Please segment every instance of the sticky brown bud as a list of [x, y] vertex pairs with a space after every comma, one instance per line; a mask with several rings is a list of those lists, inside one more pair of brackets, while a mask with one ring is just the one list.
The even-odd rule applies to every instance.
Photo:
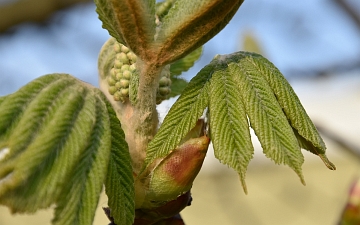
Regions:
[[156, 201], [169, 201], [190, 190], [191, 187], [194, 180], [201, 168], [211, 139], [206, 136], [196, 138], [192, 138], [181, 145], [161, 161], [159, 165], [156, 167], [151, 175], [149, 190], [147, 197], [151, 199], [156, 199]]

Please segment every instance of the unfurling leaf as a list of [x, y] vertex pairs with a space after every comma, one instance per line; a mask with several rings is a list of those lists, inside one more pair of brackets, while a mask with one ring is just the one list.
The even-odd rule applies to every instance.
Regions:
[[281, 73], [270, 61], [258, 54], [252, 53], [241, 53], [245, 56], [247, 56], [247, 61], [253, 65], [261, 76], [265, 79], [274, 93], [280, 106], [281, 106], [290, 124], [291, 125], [298, 140], [300, 147], [307, 150], [320, 157], [328, 168], [334, 170], [335, 166], [328, 160], [325, 154], [326, 147], [324, 142], [318, 132], [302, 105], [299, 99], [290, 85]]
[[240, 56], [233, 60], [236, 62], [229, 62], [229, 72], [235, 75], [236, 73], [235, 80], [238, 87], [242, 90], [241, 95], [251, 126], [254, 130], [260, 142], [266, 156], [272, 159], [276, 163], [289, 165], [298, 175], [303, 183], [305, 184], [301, 170], [301, 166], [304, 160], [301, 152], [300, 147], [288, 121], [269, 86], [266, 81], [252, 65], [248, 63], [247, 59]]
[[[111, 151], [120, 151], [129, 154], [126, 148], [112, 144], [111, 116], [116, 118], [114, 111], [109, 109], [109, 104], [101, 91], [66, 74], [52, 74], [38, 78], [25, 86], [15, 93], [0, 99], [0, 151], [2, 156], [0, 160], [0, 204], [6, 205], [14, 212], [34, 212], [39, 209], [46, 208], [54, 204], [56, 206], [53, 224], [90, 225], [92, 224], [100, 193], [104, 183]], [[128, 190], [133, 189], [133, 182], [129, 180], [118, 185]], [[131, 172], [125, 170], [121, 176], [132, 176]], [[128, 216], [133, 218], [133, 213], [125, 212]], [[126, 161], [129, 157], [122, 156], [122, 160]], [[124, 224], [131, 225], [130, 221]]]
[[170, 70], [171, 76], [172, 78], [176, 76], [181, 75], [182, 72], [185, 72], [189, 70], [200, 57], [202, 53], [202, 47], [200, 47], [183, 58], [176, 61], [170, 65]]
[[235, 169], [239, 174], [245, 192], [246, 192], [245, 177], [246, 170], [253, 153], [253, 147], [250, 139], [249, 126], [253, 128], [260, 142], [266, 156], [278, 164], [285, 164], [292, 168], [300, 178], [302, 183], [305, 184], [301, 170], [304, 159], [300, 148], [304, 148], [318, 155], [331, 170], [336, 168], [325, 156], [325, 146], [315, 127], [309, 118], [296, 95], [281, 73], [269, 61], [257, 54], [245, 52], [238, 52], [230, 55], [218, 56], [207, 66], [203, 69], [193, 78], [170, 110], [158, 132], [149, 146], [147, 153], [147, 164], [170, 153], [171, 149], [179, 144], [181, 140], [194, 124], [196, 119], [200, 117], [204, 109], [208, 107], [210, 130], [210, 137], [214, 145], [215, 156], [223, 163]]
[[95, 4], [97, 5], [97, 11], [100, 19], [103, 23], [103, 27], [109, 31], [110, 35], [116, 38], [118, 42], [123, 44], [130, 48], [137, 56], [144, 60], [149, 57], [149, 51], [155, 35], [155, 0], [141, 0], [137, 1], [129, 0], [95, 0]]
[[143, 202], [141, 204], [141, 208], [153, 209], [175, 199], [181, 195], [189, 191], [194, 180], [201, 168], [210, 142], [210, 139], [206, 136], [205, 131], [206, 124], [203, 119], [200, 119], [194, 128], [189, 131], [179, 144], [179, 146], [172, 150], [170, 154], [160, 160], [156, 160], [150, 164], [142, 174], [141, 173], [138, 179], [142, 182], [145, 187], [145, 194]]
[[208, 104], [209, 80], [215, 65], [209, 64], [200, 71], [197, 76], [193, 78], [183, 92], [183, 93], [171, 108], [159, 130], [152, 141], [149, 143], [145, 163], [147, 166], [157, 158], [162, 158], [169, 154], [172, 150], [176, 148], [185, 135], [193, 128], [200, 117], [203, 113]]
[[247, 167], [252, 157], [254, 151], [250, 137], [249, 127], [246, 112], [241, 95], [241, 89], [238, 88], [235, 78], [226, 68], [220, 69], [220, 68], [214, 72], [210, 84], [210, 101], [209, 108], [211, 136], [214, 148], [215, 157], [225, 164], [236, 170], [240, 176], [240, 179], [245, 193], [247, 193], [245, 178]]
[[186, 0], [177, 0], [166, 16], [164, 17], [157, 41], [159, 45], [159, 54], [160, 65], [173, 62], [187, 55], [204, 44], [213, 37], [225, 27], [241, 5], [244, 0], [204, 0], [200, 1]]

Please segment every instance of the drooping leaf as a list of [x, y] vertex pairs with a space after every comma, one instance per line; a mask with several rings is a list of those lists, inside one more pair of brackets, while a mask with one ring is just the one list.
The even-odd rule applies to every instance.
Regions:
[[182, 72], [185, 72], [189, 70], [200, 57], [202, 53], [202, 46], [183, 58], [176, 61], [170, 65], [170, 71], [172, 79], [175, 76], [181, 75]]
[[241, 91], [238, 87], [233, 74], [225, 68], [214, 71], [214, 72], [210, 81], [210, 100], [209, 109], [211, 138], [213, 143], [215, 156], [221, 162], [229, 166], [238, 172], [245, 193], [247, 193], [245, 178], [246, 171], [254, 151], [251, 140], [248, 121], [243, 101], [241, 97]]
[[134, 200], [135, 196], [134, 191], [134, 182], [132, 174], [131, 160], [127, 144], [125, 140], [125, 135], [121, 128], [120, 123], [111, 105], [107, 102], [107, 109], [112, 113], [109, 113], [112, 136], [111, 139], [112, 146], [111, 147], [111, 155], [105, 185], [105, 190], [108, 197], [108, 204], [111, 210], [111, 215], [114, 219], [116, 224], [120, 224], [129, 225], [133, 224], [135, 214], [135, 205]]
[[52, 222], [55, 225], [63, 225], [67, 224], [71, 225], [80, 224], [92, 224], [99, 198], [107, 172], [111, 145], [111, 135], [110, 122], [106, 104], [101, 97], [102, 93], [96, 89], [97, 95], [95, 99], [95, 106], [93, 128], [87, 139], [88, 143], [80, 154], [78, 162], [72, 170], [67, 179], [67, 183], [63, 185], [60, 195], [56, 203], [55, 216]]
[[109, 30], [110, 34], [117, 32], [120, 37], [115, 36], [118, 42], [122, 43], [128, 47], [139, 57], [144, 60], [149, 59], [149, 52], [154, 39], [156, 25], [155, 24], [155, 0], [140, 0], [136, 1], [130, 0], [124, 0], [120, 1], [116, 0], [99, 1], [99, 0], [94, 2], [98, 5], [98, 12], [105, 28]]
[[[53, 224], [91, 225], [93, 220], [99, 197], [106, 175], [111, 148], [118, 148], [111, 143], [113, 132], [111, 131], [110, 118], [116, 117], [115, 111], [108, 109], [109, 104], [101, 91], [66, 74], [51, 74], [39, 78], [28, 84], [16, 92], [1, 99], [0, 106], [0, 204], [6, 205], [14, 212], [34, 212], [39, 209], [48, 207], [53, 204], [57, 206]], [[125, 185], [128, 190], [134, 187], [131, 181], [127, 183], [122, 182], [119, 186]], [[130, 159], [125, 157], [121, 159], [128, 162], [127, 166], [124, 162], [124, 167], [131, 165]], [[122, 157], [128, 153], [126, 148], [121, 148]], [[123, 175], [132, 176], [131, 171], [124, 171]], [[124, 214], [132, 216], [128, 211]]]
[[336, 168], [327, 158], [325, 154], [326, 148], [325, 144], [311, 120], [307, 114], [295, 92], [278, 69], [269, 61], [265, 58], [258, 54], [252, 53], [241, 53], [250, 56], [246, 59], [250, 60], [254, 67], [256, 67], [260, 75], [264, 77], [274, 93], [278, 101], [290, 123], [297, 137], [301, 147], [319, 156], [327, 167], [332, 170]]
[[[72, 168], [78, 161], [76, 157], [81, 148], [88, 143], [86, 139], [77, 140], [80, 135], [86, 137], [88, 130], [92, 130], [91, 121], [92, 118], [85, 114], [85, 109], [91, 107], [92, 111], [96, 107], [90, 102], [84, 105], [84, 98], [88, 99], [86, 91], [78, 87], [70, 86], [63, 91], [59, 92], [55, 90], [54, 85], [49, 85], [47, 88], [37, 95], [35, 99], [30, 103], [24, 112], [24, 114], [12, 133], [5, 143], [10, 152], [1, 170], [5, 172], [4, 168], [8, 167], [5, 174], [11, 174], [11, 180], [3, 183], [0, 187], [4, 195], [0, 199], [6, 202], [11, 202], [13, 211], [26, 212], [33, 212], [40, 208], [44, 208], [50, 206], [59, 195], [59, 185], [63, 184], [67, 175]], [[85, 118], [91, 120], [87, 123], [78, 121]], [[70, 152], [61, 151], [64, 147], [73, 150]], [[21, 134], [28, 138], [22, 139]], [[81, 128], [87, 128], [82, 131]]]
[[249, 118], [251, 127], [253, 128], [261, 144], [265, 155], [270, 158], [276, 163], [281, 164], [285, 164], [292, 168], [299, 176], [303, 184], [305, 184], [301, 170], [304, 159], [299, 145], [290, 125], [269, 85], [257, 69], [253, 65], [248, 58], [240, 54], [229, 57], [229, 72], [235, 76], [235, 80], [241, 92], [242, 101], [244, 102], [246, 111]]
[[163, 20], [161, 28], [158, 36], [159, 48], [158, 53], [160, 65], [171, 63], [187, 55], [204, 44], [213, 37], [225, 27], [241, 5], [243, 0], [226, 1], [218, 0], [203, 0], [199, 1], [187, 0], [177, 0]]
[[170, 93], [168, 98], [177, 96], [181, 94], [188, 84], [188, 81], [185, 80], [180, 78], [174, 77], [173, 77], [171, 81], [171, 93]]
[[161, 158], [165, 156], [178, 145], [181, 140], [195, 125], [197, 121], [204, 111], [208, 104], [209, 78], [210, 80], [215, 65], [210, 64], [205, 67], [193, 78], [185, 89], [180, 97], [171, 108], [159, 130], [152, 141], [149, 143], [145, 164], [148, 164], [157, 158]]

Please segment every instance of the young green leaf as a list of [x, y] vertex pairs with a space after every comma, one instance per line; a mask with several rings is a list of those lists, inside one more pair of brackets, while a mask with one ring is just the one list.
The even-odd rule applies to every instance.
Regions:
[[270, 87], [264, 78], [259, 74], [260, 72], [251, 62], [248, 58], [241, 55], [229, 56], [229, 72], [235, 76], [235, 81], [241, 91], [241, 96], [243, 103], [244, 101], [246, 111], [249, 118], [251, 127], [253, 128], [263, 148], [265, 155], [275, 161], [275, 163], [282, 163], [291, 167], [299, 176], [303, 184], [305, 184], [301, 170], [304, 159], [299, 145], [290, 125]]
[[109, 116], [104, 98], [101, 98], [102, 93], [97, 90], [95, 100], [95, 107], [93, 124], [93, 128], [90, 134], [87, 138], [88, 142], [79, 157], [79, 161], [75, 166], [68, 177], [67, 183], [63, 185], [60, 195], [56, 202], [55, 216], [52, 222], [55, 225], [63, 225], [67, 224], [72, 225], [78, 224], [91, 225], [93, 221], [99, 198], [107, 172], [111, 146], [111, 133]]
[[214, 72], [210, 81], [210, 97], [209, 109], [211, 138], [213, 142], [215, 156], [223, 163], [235, 169], [238, 173], [245, 193], [247, 193], [245, 178], [246, 171], [249, 163], [252, 158], [254, 150], [252, 145], [247, 117], [243, 101], [241, 97], [241, 89], [239, 89], [235, 80], [235, 76], [225, 67], [224, 69], [219, 69]]
[[215, 65], [211, 64], [205, 67], [193, 78], [185, 89], [180, 97], [171, 108], [158, 132], [150, 143], [147, 150], [147, 154], [145, 162], [146, 165], [152, 163], [154, 159], [165, 157], [171, 150], [175, 149], [181, 140], [195, 125], [197, 121], [204, 111], [208, 104], [209, 80], [211, 77]]
[[171, 93], [169, 94], [169, 98], [177, 96], [181, 94], [188, 84], [188, 81], [185, 80], [180, 78], [174, 77], [171, 80]]
[[[86, 137], [87, 131], [92, 129], [92, 118], [87, 115], [87, 107], [94, 111], [95, 107], [90, 101], [84, 106], [84, 100], [90, 100], [87, 94], [86, 90], [72, 86], [65, 88], [66, 92], [57, 93], [57, 99], [53, 99], [51, 95], [55, 88], [43, 90], [29, 105], [23, 114], [25, 114], [17, 125], [7, 141], [10, 152], [9, 156], [5, 162], [4, 166], [8, 165], [11, 173], [11, 178], [0, 186], [1, 190], [8, 193], [0, 198], [5, 201], [13, 201], [13, 211], [19, 211], [33, 212], [40, 208], [44, 208], [50, 206], [59, 194], [59, 186], [67, 181], [65, 179], [74, 164], [78, 163], [78, 152], [87, 144], [88, 140], [77, 140], [80, 135]], [[20, 135], [24, 128], [28, 128], [31, 132], [24, 132], [23, 135], [31, 137], [23, 142]], [[37, 122], [34, 123], [30, 122], [30, 128], [24, 124], [32, 119]], [[73, 150], [67, 152], [62, 150], [64, 147]], [[89, 119], [88, 123], [78, 121], [84, 119]], [[63, 143], [56, 140], [68, 139]], [[54, 102], [48, 102], [48, 98]], [[88, 128], [82, 131], [81, 128]]]
[[157, 62], [161, 65], [167, 64], [175, 61], [187, 55], [204, 44], [213, 37], [225, 27], [241, 5], [244, 0], [202, 0], [198, 1], [188, 0], [177, 0], [163, 20], [157, 41], [159, 46], [158, 53], [159, 58]]
[[[115, 132], [111, 131], [116, 125], [111, 124], [116, 116], [104, 94], [99, 90], [66, 74], [52, 74], [38, 78], [14, 93], [0, 99], [0, 204], [6, 205], [14, 212], [34, 212], [39, 209], [48, 207], [53, 204], [57, 205], [53, 224], [91, 225], [92, 223], [99, 196], [106, 176], [111, 151], [118, 151], [122, 161], [122, 166], [127, 169], [117, 176], [125, 181], [118, 184], [122, 194], [130, 196], [133, 189], [133, 182], [128, 177], [132, 178], [131, 161], [127, 148], [116, 145], [114, 138], [118, 138], [115, 133], [122, 131], [118, 120], [114, 122], [119, 124]], [[126, 217], [134, 218], [131, 199], [126, 203], [129, 210], [125, 212]], [[131, 225], [130, 221], [124, 224]]]
[[112, 135], [111, 140], [112, 145], [110, 154], [111, 154], [105, 185], [105, 190], [108, 197], [108, 204], [111, 210], [111, 215], [114, 219], [116, 224], [120, 224], [129, 225], [133, 224], [135, 213], [135, 205], [134, 200], [135, 196], [134, 191], [134, 182], [132, 173], [131, 160], [127, 144], [125, 140], [125, 135], [121, 128], [120, 122], [117, 117], [111, 105], [107, 101], [107, 108], [109, 112], [109, 116]]
[[104, 28], [109, 29], [109, 34], [120, 34], [117, 36], [113, 36], [121, 43], [122, 43], [128, 47], [139, 57], [144, 60], [149, 59], [151, 47], [154, 39], [156, 25], [155, 24], [155, 0], [120, 0], [122, 1], [114, 0], [99, 1], [99, 0], [94, 2], [97, 4], [100, 17], [104, 24]]
[[263, 76], [271, 88], [290, 123], [297, 137], [301, 147], [319, 156], [328, 168], [334, 170], [335, 166], [328, 160], [325, 154], [326, 147], [314, 124], [312, 122], [302, 105], [299, 99], [290, 85], [281, 73], [270, 61], [258, 54], [252, 53], [245, 53], [243, 52], [238, 54], [252, 56], [247, 58], [259, 72], [259, 74]]
[[125, 44], [124, 38], [121, 29], [118, 29], [113, 8], [112, 9], [111, 1], [107, 0], [94, 0], [94, 1], [96, 5], [96, 12], [98, 13], [99, 17], [103, 24], [102, 27], [107, 30], [108, 30], [109, 34], [113, 37], [120, 43]]
[[98, 69], [99, 75], [101, 79], [107, 79], [107, 78], [110, 74], [111, 69], [114, 67], [114, 60], [116, 56], [116, 52], [114, 49], [114, 44], [116, 43], [116, 39], [112, 37], [110, 37], [104, 44], [101, 49], [100, 52], [98, 59]]
[[200, 57], [203, 49], [202, 46], [183, 58], [176, 61], [170, 65], [170, 71], [172, 79], [175, 76], [181, 75], [182, 72], [185, 72], [189, 70]]

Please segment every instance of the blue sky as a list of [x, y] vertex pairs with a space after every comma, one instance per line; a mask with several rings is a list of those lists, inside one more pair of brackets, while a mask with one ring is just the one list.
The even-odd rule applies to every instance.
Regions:
[[[265, 56], [277, 66], [286, 75], [286, 71], [293, 69], [320, 68], [333, 64], [351, 61], [360, 56], [360, 43], [359, 32], [343, 13], [329, 0], [306, 0], [300, 1], [268, 0], [246, 0], [233, 19], [225, 29], [205, 45], [205, 49], [202, 59], [194, 68], [184, 75], [185, 78], [190, 79], [217, 54], [227, 54], [240, 50], [240, 44], [244, 32], [252, 32], [263, 48]], [[47, 26], [35, 24], [26, 24], [18, 26], [10, 33], [0, 36], [0, 95], [8, 94], [35, 78], [45, 74], [57, 72], [69, 73], [97, 86], [97, 55], [102, 45], [109, 36], [106, 30], [102, 29], [93, 4], [84, 4], [58, 13], [51, 18], [51, 23]]]

